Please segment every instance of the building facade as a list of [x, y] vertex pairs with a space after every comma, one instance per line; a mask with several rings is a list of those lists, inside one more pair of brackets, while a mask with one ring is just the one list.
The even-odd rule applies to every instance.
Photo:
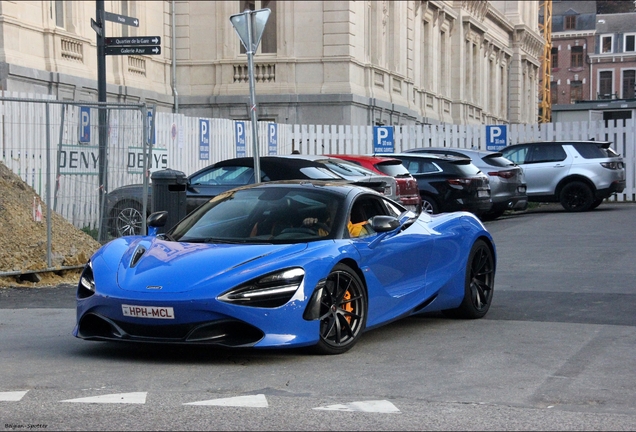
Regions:
[[597, 2], [563, 1], [555, 1], [553, 5], [551, 99], [552, 103], [553, 121], [598, 120], [614, 120], [634, 118], [636, 103], [636, 7], [630, 12], [597, 14]]
[[[383, 124], [387, 125], [452, 123], [464, 124], [536, 123], [537, 116], [537, 88], [543, 41], [538, 30], [538, 1], [435, 1], [315, 1], [309, 2], [262, 0], [238, 1], [104, 1], [108, 12], [139, 18], [139, 28], [108, 21], [105, 36], [160, 36], [163, 51], [158, 56], [107, 55], [108, 101], [156, 103], [159, 110], [171, 110], [194, 116], [249, 119], [249, 93], [246, 55], [228, 17], [245, 10], [267, 8], [272, 11], [254, 61], [259, 119], [295, 124]], [[1, 1], [0, 5], [0, 89], [30, 93], [51, 94], [63, 100], [96, 100], [96, 37], [90, 23], [96, 12], [94, 1]]]

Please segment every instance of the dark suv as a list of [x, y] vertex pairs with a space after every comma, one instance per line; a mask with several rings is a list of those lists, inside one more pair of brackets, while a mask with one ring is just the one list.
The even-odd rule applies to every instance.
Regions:
[[456, 211], [468, 211], [480, 216], [486, 214], [492, 208], [491, 192], [488, 177], [467, 158], [447, 155], [405, 153], [381, 155], [400, 159], [404, 165], [417, 181], [422, 201], [422, 210], [432, 214], [436, 213]]
[[610, 148], [610, 141], [554, 141], [517, 144], [506, 147], [501, 152], [503, 156], [521, 166], [524, 170], [527, 187], [528, 200], [536, 202], [560, 202], [566, 211], [586, 211], [598, 207], [605, 199], [616, 193], [622, 192], [626, 185], [625, 169], [623, 159]]

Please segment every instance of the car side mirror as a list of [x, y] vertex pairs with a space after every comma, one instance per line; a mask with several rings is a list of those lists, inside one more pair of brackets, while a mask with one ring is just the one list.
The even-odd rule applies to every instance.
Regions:
[[148, 235], [153, 236], [157, 235], [158, 228], [165, 226], [168, 216], [168, 211], [162, 211], [156, 212], [151, 214], [147, 219]]
[[389, 232], [395, 230], [401, 226], [400, 221], [396, 217], [384, 215], [374, 216], [371, 220], [371, 228], [376, 232]]

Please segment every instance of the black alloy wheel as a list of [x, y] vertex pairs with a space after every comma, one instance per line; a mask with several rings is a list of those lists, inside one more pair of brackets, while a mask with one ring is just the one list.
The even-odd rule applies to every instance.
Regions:
[[560, 199], [561, 204], [566, 211], [573, 212], [580, 212], [590, 210], [594, 202], [593, 192], [587, 184], [579, 181], [573, 181], [564, 186], [561, 192]]
[[485, 316], [491, 304], [493, 296], [494, 288], [495, 266], [493, 252], [484, 240], [477, 240], [472, 247], [468, 260], [466, 270], [464, 299], [458, 308], [442, 311], [445, 315], [456, 318], [473, 319], [481, 318]]
[[422, 198], [421, 211], [430, 214], [437, 214], [439, 211], [438, 206], [434, 199], [427, 196], [422, 196]]
[[114, 235], [119, 237], [124, 236], [141, 234], [142, 222], [142, 205], [134, 201], [124, 201], [116, 205], [113, 214]]
[[320, 302], [320, 340], [314, 349], [319, 354], [340, 354], [349, 350], [358, 340], [366, 325], [367, 313], [367, 295], [365, 287], [358, 275], [349, 267], [342, 264], [337, 264], [327, 278]]

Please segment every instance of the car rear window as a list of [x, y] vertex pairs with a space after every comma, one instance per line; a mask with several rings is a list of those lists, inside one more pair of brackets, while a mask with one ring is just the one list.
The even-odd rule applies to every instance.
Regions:
[[599, 145], [592, 143], [573, 143], [572, 145], [583, 158], [588, 159], [616, 157], [617, 155], [614, 151], [610, 149], [606, 149]]
[[375, 165], [378, 170], [387, 175], [395, 177], [410, 175], [409, 171], [406, 168], [402, 163], [396, 161], [396, 162], [390, 161], [392, 162], [385, 162], [379, 163]]
[[481, 171], [478, 167], [471, 163], [465, 164], [461, 164], [453, 163], [455, 164], [450, 164], [456, 172], [456, 174], [462, 174], [466, 176], [473, 176], [481, 172]]
[[514, 163], [508, 159], [504, 157], [499, 153], [495, 153], [493, 154], [487, 155], [481, 159], [486, 163], [491, 166], [498, 167], [509, 167], [514, 165]]

